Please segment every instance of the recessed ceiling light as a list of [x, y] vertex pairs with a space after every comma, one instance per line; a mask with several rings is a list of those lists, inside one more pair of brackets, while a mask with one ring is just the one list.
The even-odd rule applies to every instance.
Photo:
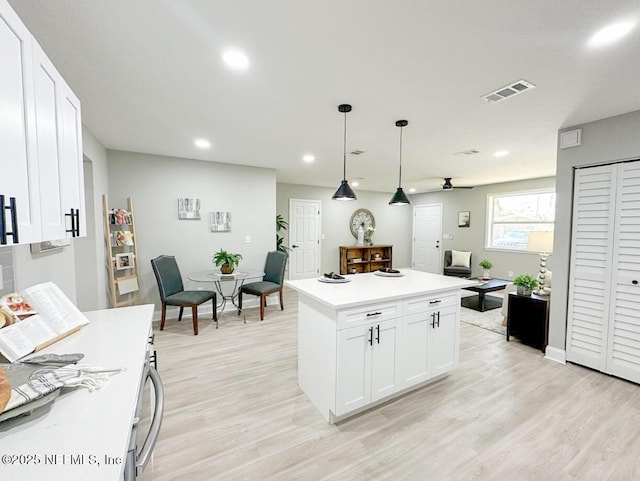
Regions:
[[631, 21], [627, 21], [611, 25], [600, 30], [591, 37], [589, 41], [589, 46], [594, 47], [603, 47], [612, 44], [623, 37], [631, 31], [635, 25], [635, 23]]
[[414, 193], [416, 192], [416, 188], [409, 188], [408, 191], [410, 193]]
[[198, 139], [194, 142], [196, 146], [200, 148], [205, 149], [209, 148], [211, 145], [211, 144], [208, 140], [204, 139]]
[[307, 154], [302, 157], [302, 160], [307, 163], [311, 163], [315, 161], [315, 156], [314, 156], [310, 154]]
[[501, 151], [496, 151], [494, 154], [495, 157], [503, 157], [508, 155], [509, 153], [509, 151], [503, 150], [499, 150]]
[[249, 60], [246, 54], [240, 50], [232, 49], [224, 51], [222, 56], [223, 60], [228, 67], [234, 70], [240, 71], [241, 70], [246, 70], [249, 66]]

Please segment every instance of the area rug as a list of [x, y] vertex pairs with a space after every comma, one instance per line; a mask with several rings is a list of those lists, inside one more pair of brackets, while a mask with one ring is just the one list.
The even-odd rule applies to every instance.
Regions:
[[502, 335], [506, 335], [506, 327], [502, 325], [503, 317], [500, 308], [493, 309], [483, 312], [479, 312], [472, 309], [461, 307], [461, 321]]

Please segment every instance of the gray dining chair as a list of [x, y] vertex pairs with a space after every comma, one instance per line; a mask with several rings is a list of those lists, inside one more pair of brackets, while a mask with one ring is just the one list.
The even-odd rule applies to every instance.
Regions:
[[213, 312], [213, 318], [216, 322], [216, 329], [218, 326], [217, 311], [216, 307], [217, 301], [215, 292], [206, 290], [184, 290], [182, 279], [177, 263], [174, 256], [162, 255], [154, 259], [151, 259], [151, 263], [157, 282], [162, 305], [162, 309], [160, 330], [164, 329], [167, 305], [180, 307], [179, 316], [178, 321], [182, 319], [183, 311], [184, 307], [190, 306], [192, 310], [192, 314], [194, 335], [198, 335], [198, 306], [208, 300], [212, 300]]
[[240, 314], [242, 307], [243, 294], [249, 294], [259, 296], [260, 300], [260, 320], [264, 320], [264, 312], [266, 305], [266, 300], [267, 296], [278, 291], [281, 310], [284, 310], [283, 299], [283, 287], [286, 264], [288, 257], [287, 252], [277, 251], [272, 251], [267, 254], [264, 270], [265, 274], [262, 281], [255, 282], [243, 285], [240, 290], [238, 300], [238, 314]]

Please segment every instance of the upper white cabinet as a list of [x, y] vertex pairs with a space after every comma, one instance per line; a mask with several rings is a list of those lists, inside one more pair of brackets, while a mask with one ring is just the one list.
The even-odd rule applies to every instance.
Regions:
[[33, 79], [31, 57], [32, 37], [5, 0], [0, 0], [0, 191], [0, 198], [3, 204], [0, 208], [0, 244], [12, 244], [36, 242], [40, 237], [38, 174], [35, 140], [33, 135], [35, 115], [33, 100]]
[[0, 0], [0, 70], [3, 74], [0, 79], [0, 162], [4, 174], [0, 178], [0, 196], [3, 196], [5, 205], [0, 227], [0, 244], [22, 244], [85, 235], [84, 208], [84, 187], [82, 158], [80, 103], [53, 65], [5, 0]]

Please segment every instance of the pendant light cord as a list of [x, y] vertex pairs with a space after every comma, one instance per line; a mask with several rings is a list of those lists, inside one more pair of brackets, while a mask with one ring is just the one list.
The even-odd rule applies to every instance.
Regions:
[[347, 112], [344, 112], [344, 129], [343, 150], [343, 180], [346, 180], [346, 152], [347, 130]]
[[400, 148], [399, 157], [400, 161], [399, 170], [399, 183], [398, 187], [400, 188], [402, 185], [401, 181], [402, 159], [402, 141], [403, 131], [403, 127], [400, 127]]

